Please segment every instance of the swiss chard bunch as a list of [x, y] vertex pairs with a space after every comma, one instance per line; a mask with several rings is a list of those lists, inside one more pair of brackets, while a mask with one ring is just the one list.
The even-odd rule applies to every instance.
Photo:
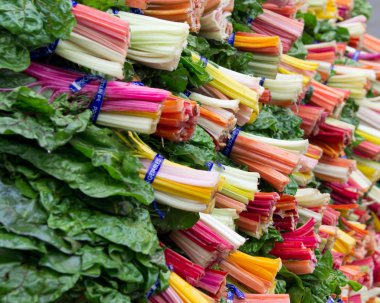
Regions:
[[234, 9], [232, 15], [232, 20], [234, 31], [243, 31], [247, 32], [251, 31], [248, 25], [249, 19], [255, 19], [259, 15], [263, 13], [262, 5], [266, 0], [235, 0], [234, 5]]
[[67, 39], [69, 36], [76, 22], [71, 10], [71, 0], [61, 0], [11, 0], [9, 1], [2, 1], [0, 5], [0, 45], [3, 45], [0, 49], [0, 68], [6, 68], [15, 71], [21, 71], [27, 68], [30, 64], [30, 50], [45, 46], [57, 39]]

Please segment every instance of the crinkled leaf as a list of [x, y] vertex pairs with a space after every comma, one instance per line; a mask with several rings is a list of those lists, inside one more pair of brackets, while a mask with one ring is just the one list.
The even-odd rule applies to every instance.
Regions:
[[93, 303], [129, 303], [131, 302], [129, 297], [121, 293], [115, 289], [110, 287], [104, 286], [101, 285], [91, 280], [87, 280], [85, 284], [86, 285], [86, 289], [85, 294], [87, 301]]
[[161, 232], [168, 232], [174, 230], [182, 229], [182, 230], [191, 228], [199, 219], [199, 214], [197, 213], [189, 212], [169, 207], [161, 207], [160, 205], [160, 210], [165, 213], [165, 217], [161, 218], [153, 208], [151, 211], [151, 215], [152, 221], [156, 228]]
[[302, 41], [302, 38], [298, 38], [292, 46], [287, 55], [301, 59], [305, 59], [308, 53], [308, 52], [304, 45]]
[[20, 250], [34, 251], [42, 253], [46, 253], [46, 249], [44, 244], [36, 239], [22, 236], [9, 232], [5, 231], [4, 229], [0, 229], [0, 247], [5, 248], [11, 249]]
[[290, 109], [271, 105], [267, 105], [262, 108], [258, 117], [254, 123], [245, 125], [243, 128], [244, 131], [255, 134], [278, 139], [301, 139], [303, 135], [303, 131], [300, 127], [302, 120], [293, 113]]
[[52, 153], [49, 153], [39, 148], [13, 140], [8, 140], [4, 138], [0, 138], [0, 152], [19, 156], [33, 165], [37, 168], [54, 177], [67, 183], [71, 188], [80, 190], [85, 194], [91, 197], [101, 198], [118, 195], [130, 197], [134, 197], [143, 203], [149, 204], [152, 201], [147, 201], [140, 195], [135, 193], [133, 187], [127, 183], [113, 179], [109, 174], [102, 170], [95, 167], [83, 156], [74, 150], [67, 147]]
[[47, 215], [43, 209], [40, 206], [36, 200], [31, 200], [23, 197], [14, 187], [6, 185], [0, 182], [0, 222], [6, 230], [10, 231], [19, 235], [28, 236], [38, 239], [49, 244], [66, 253], [72, 252], [72, 249], [68, 243], [64, 241], [62, 237], [58, 233], [51, 229], [46, 225]]
[[78, 275], [63, 275], [48, 269], [43, 269], [30, 265], [17, 265], [7, 266], [1, 263], [0, 268], [0, 292], [1, 302], [34, 303], [44, 303], [51, 302], [57, 299], [65, 292], [71, 289], [77, 281], [79, 277]]
[[238, 249], [241, 250], [241, 251], [254, 256], [260, 255], [263, 256], [268, 256], [273, 247], [275, 242], [282, 242], [283, 240], [280, 233], [274, 228], [270, 227], [272, 228], [268, 228], [268, 232], [264, 234], [259, 238], [248, 237], [247, 241]]
[[354, 1], [354, 5], [353, 9], [350, 12], [351, 17], [359, 16], [360, 15], [364, 15], [367, 19], [368, 20], [371, 18], [372, 14], [372, 10], [373, 8], [371, 4], [368, 0], [356, 0]]
[[67, 143], [75, 133], [83, 131], [88, 125], [91, 113], [88, 109], [78, 113], [64, 112], [65, 108], [69, 107], [66, 95], [62, 95], [54, 100], [54, 108], [49, 102], [49, 100], [26, 87], [20, 87], [9, 93], [0, 93], [0, 97], [2, 101], [0, 105], [0, 133], [5, 134], [17, 134], [29, 139], [37, 140], [40, 146], [50, 151]]
[[12, 35], [3, 30], [0, 30], [0, 69], [6, 68], [17, 72], [20, 71], [25, 70], [30, 64], [29, 51], [19, 43], [13, 39]]

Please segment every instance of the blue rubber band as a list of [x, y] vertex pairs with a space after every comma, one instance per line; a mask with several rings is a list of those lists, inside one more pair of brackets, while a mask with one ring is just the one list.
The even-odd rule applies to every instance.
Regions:
[[[162, 155], [158, 154], [156, 154], [150, 165], [144, 178], [145, 181], [151, 184], [153, 183], [165, 159]], [[161, 219], [164, 219], [166, 214], [158, 208], [158, 207], [155, 199], [153, 202], [153, 206], [155, 210]]]
[[130, 8], [130, 12], [135, 14], [144, 15], [144, 13], [141, 9], [135, 8]]
[[162, 155], [158, 154], [156, 154], [150, 165], [144, 178], [145, 181], [151, 184], [153, 183], [156, 177], [161, 166], [165, 159]]
[[332, 298], [330, 295], [327, 299], [326, 303], [334, 303], [335, 302], [333, 298]]
[[53, 54], [59, 42], [59, 39], [56, 40], [48, 45], [49, 46], [39, 48], [31, 51], [30, 54], [30, 58], [33, 60], [39, 59], [47, 56]]
[[75, 93], [79, 91], [90, 82], [97, 80], [99, 81], [99, 84], [97, 92], [89, 107], [92, 113], [91, 119], [94, 124], [97, 120], [103, 103], [107, 85], [108, 81], [100, 76], [92, 75], [85, 75], [85, 76], [77, 78], [76, 80], [71, 83], [69, 87], [73, 93]]
[[182, 93], [187, 97], [189, 97], [191, 95], [191, 91], [187, 90], [186, 90]]
[[359, 59], [361, 51], [360, 50], [356, 50], [352, 58], [353, 60], [357, 62]]
[[91, 118], [93, 123], [96, 123], [97, 120], [103, 103], [106, 89], [108, 81], [106, 79], [102, 78], [100, 81], [97, 92], [94, 98], [89, 107], [92, 113], [92, 117]]
[[156, 281], [154, 284], [150, 289], [147, 294], [146, 297], [148, 299], [152, 296], [155, 291], [160, 285], [160, 282], [158, 277]]
[[233, 32], [230, 36], [227, 41], [229, 44], [233, 46], [234, 45], [235, 37], [236, 34]]
[[73, 7], [75, 7], [78, 3], [76, 1], [72, 0], [71, 0], [72, 6]]
[[264, 86], [264, 85], [266, 78], [265, 77], [261, 77], [259, 83], [260, 86]]
[[205, 163], [205, 165], [208, 169], [208, 171], [211, 171], [214, 165], [215, 164], [211, 161], [209, 161]]
[[222, 153], [227, 156], [229, 156], [231, 153], [235, 142], [238, 135], [240, 131], [240, 130], [239, 126], [232, 131], [231, 136], [228, 140], [226, 146], [223, 150]]
[[143, 82], [137, 81], [132, 81], [134, 82], [130, 82], [133, 84], [139, 86], [145, 86]]
[[202, 56], [201, 55], [200, 60], [204, 63], [205, 67], [206, 67], [208, 63], [208, 59]]
[[120, 11], [116, 9], [112, 9], [112, 13], [114, 14], [118, 14], [119, 12]]
[[254, 19], [252, 18], [248, 18], [247, 23], [248, 25], [252, 25], [250, 24], [252, 23]]
[[239, 289], [235, 286], [235, 285], [227, 283], [226, 286], [228, 290], [227, 295], [227, 303], [232, 303], [234, 302], [234, 298], [235, 296], [239, 299], [245, 299], [245, 294]]

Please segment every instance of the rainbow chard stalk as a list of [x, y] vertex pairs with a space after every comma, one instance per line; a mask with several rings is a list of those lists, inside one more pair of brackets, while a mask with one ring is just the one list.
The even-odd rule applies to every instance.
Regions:
[[129, 46], [130, 34], [129, 23], [99, 10], [80, 4], [75, 4], [72, 8], [72, 12], [75, 17], [77, 22], [68, 40], [63, 40], [59, 41], [55, 50], [56, 54], [68, 60], [98, 72], [115, 77], [119, 79], [123, 79], [123, 68]]
[[[135, 151], [135, 155], [140, 158], [143, 167], [140, 171], [140, 177], [151, 183], [155, 191], [155, 198], [157, 202], [168, 206], [188, 211], [198, 212], [203, 211], [210, 211], [214, 205], [214, 196], [220, 185], [220, 175], [216, 172], [203, 171], [194, 169], [166, 160], [161, 156], [157, 154], [136, 135], [129, 132], [127, 138], [121, 134], [117, 133], [121, 139]], [[152, 168], [158, 168], [155, 172]]]
[[166, 290], [155, 295], [149, 298], [148, 301], [151, 303], [184, 303], [184, 302], [178, 294], [173, 288], [174, 287], [169, 286]]
[[273, 218], [274, 226], [280, 229], [290, 231], [295, 230], [296, 227], [299, 220], [299, 217], [297, 209], [297, 202], [294, 196], [288, 195], [282, 195], [280, 199], [276, 201], [276, 208], [274, 212]]
[[291, 19], [278, 14], [264, 8], [264, 13], [256, 17], [251, 23], [251, 27], [253, 31], [259, 34], [263, 34], [276, 36], [276, 35], [280, 37], [283, 47], [283, 52], [286, 53], [289, 51], [292, 45], [302, 34], [304, 26], [303, 22], [296, 20]]
[[271, 254], [281, 258], [287, 269], [297, 274], [309, 274], [313, 272], [316, 264], [316, 258], [314, 253], [314, 249], [317, 248], [320, 242], [320, 238], [314, 233], [314, 227], [316, 222], [314, 218], [312, 218], [299, 228], [291, 232], [283, 233], [282, 236], [284, 240], [282, 243], [275, 243], [275, 245], [271, 252]]
[[201, 221], [198, 221], [191, 229], [174, 231], [170, 234], [170, 238], [178, 245], [192, 261], [204, 267], [208, 267], [225, 258], [235, 247]]
[[182, 51], [187, 46], [187, 38], [189, 34], [189, 28], [188, 24], [169, 21], [164, 20], [143, 15], [129, 13], [119, 11], [114, 15], [129, 23], [131, 32], [131, 39], [127, 57], [130, 59], [137, 61], [147, 66], [157, 69], [167, 70], [171, 71], [176, 69], [178, 65]]
[[237, 225], [241, 231], [251, 236], [255, 237], [259, 237], [266, 232], [268, 228], [272, 221], [272, 218], [277, 202], [280, 198], [279, 194], [275, 192], [270, 193], [256, 192], [253, 200], [249, 201], [246, 211], [241, 212], [238, 220], [237, 221]]
[[226, 279], [227, 273], [223, 271], [210, 269], [206, 269], [205, 274], [197, 285], [197, 287], [201, 289], [207, 294], [216, 300], [220, 300], [223, 295], [224, 295], [226, 283]]
[[[171, 93], [165, 90], [147, 87], [119, 81], [108, 81], [104, 91], [103, 104], [101, 105], [99, 114], [96, 120], [96, 124], [149, 134], [154, 133], [161, 114], [162, 106], [161, 104]], [[32, 88], [36, 88], [37, 92], [45, 95], [49, 95], [51, 101], [57, 96], [64, 93], [70, 95], [75, 93], [80, 94], [86, 94], [92, 99], [98, 94], [100, 78], [93, 77], [93, 81], [88, 81], [92, 76], [35, 63], [32, 63], [25, 73], [35, 78], [37, 81], [28, 85]]]
[[230, 0], [222, 0], [217, 7], [212, 10], [208, 10], [208, 7], [205, 8], [205, 12], [201, 19], [201, 27], [199, 35], [203, 36], [207, 39], [211, 39], [215, 40], [220, 41], [226, 40], [232, 32], [232, 25], [227, 18], [231, 15], [231, 7]]
[[191, 285], [197, 285], [200, 281], [205, 275], [205, 268], [199, 265], [192, 262], [186, 258], [179, 254], [169, 248], [165, 248], [164, 252], [165, 256], [166, 264], [177, 274], [185, 280]]

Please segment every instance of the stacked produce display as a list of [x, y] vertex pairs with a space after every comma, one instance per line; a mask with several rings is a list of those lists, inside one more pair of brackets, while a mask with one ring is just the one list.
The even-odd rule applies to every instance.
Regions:
[[375, 303], [380, 301], [380, 39], [366, 33], [366, 24], [373, 12], [367, 0], [127, 0], [36, 1], [25, 0], [0, 3], [0, 302], [30, 303], [63, 302], [125, 303], [136, 302], [169, 303], [334, 303]]

